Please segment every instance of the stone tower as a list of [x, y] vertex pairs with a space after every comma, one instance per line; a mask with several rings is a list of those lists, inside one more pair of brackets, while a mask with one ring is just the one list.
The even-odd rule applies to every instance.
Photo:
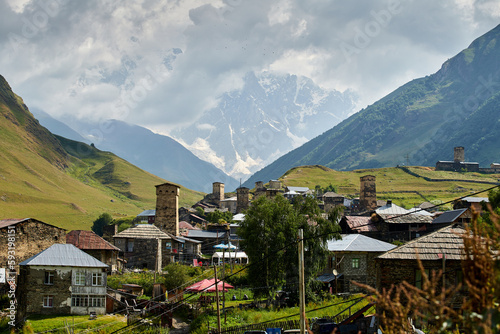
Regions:
[[213, 190], [212, 192], [214, 204], [215, 204], [220, 207], [220, 205], [221, 201], [225, 199], [225, 187], [224, 183], [218, 182], [214, 182], [213, 185]]
[[454, 162], [456, 163], [460, 163], [465, 161], [464, 151], [464, 147], [454, 147]]
[[171, 234], [175, 236], [179, 235], [178, 201], [180, 191], [180, 187], [171, 183], [164, 183], [156, 186], [156, 212], [154, 225], [163, 231]]
[[248, 209], [249, 205], [249, 189], [245, 187], [241, 187], [237, 189], [237, 205], [236, 212], [239, 213], [243, 212], [244, 210]]
[[376, 189], [376, 185], [375, 183], [376, 177], [372, 175], [367, 175], [360, 178], [360, 206], [362, 210], [374, 210], [377, 208]]

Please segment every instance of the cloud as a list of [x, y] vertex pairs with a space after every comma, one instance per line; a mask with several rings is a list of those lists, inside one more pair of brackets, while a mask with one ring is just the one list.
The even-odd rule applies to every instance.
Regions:
[[55, 117], [70, 114], [89, 119], [114, 118], [163, 130], [192, 122], [205, 110], [214, 106], [222, 93], [240, 88], [243, 76], [250, 71], [274, 71], [306, 76], [325, 88], [356, 91], [361, 97], [361, 106], [372, 103], [408, 80], [436, 72], [443, 62], [467, 46], [472, 40], [495, 26], [500, 16], [500, 7], [496, 1], [460, 0], [441, 2], [431, 0], [413, 1], [381, 0], [326, 1], [322, 0], [282, 0], [271, 2], [264, 0], [234, 0], [216, 1], [206, 0], [172, 1], [148, 0], [124, 3], [120, 1], [4, 0], [0, 2], [0, 69], [15, 91], [23, 97], [28, 106], [42, 109]]

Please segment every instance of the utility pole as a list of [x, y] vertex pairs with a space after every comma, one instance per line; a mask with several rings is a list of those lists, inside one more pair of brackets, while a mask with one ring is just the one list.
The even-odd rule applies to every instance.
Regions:
[[157, 273], [159, 273], [161, 272], [162, 258], [162, 254], [161, 249], [162, 243], [160, 238], [157, 238], [157, 249], [156, 260], [154, 278], [154, 283], [158, 282], [157, 281]]
[[219, 298], [219, 296], [217, 282], [217, 267], [218, 266], [214, 265], [215, 285], [216, 296], [217, 312], [217, 330], [219, 334], [221, 331], [220, 311]]
[[298, 232], [299, 244], [298, 243], [299, 266], [299, 292], [300, 314], [300, 333], [305, 334], [306, 330], [306, 326], [305, 321], [306, 320], [305, 313], [305, 295], [304, 262], [304, 255], [303, 234], [303, 230], [299, 228]]

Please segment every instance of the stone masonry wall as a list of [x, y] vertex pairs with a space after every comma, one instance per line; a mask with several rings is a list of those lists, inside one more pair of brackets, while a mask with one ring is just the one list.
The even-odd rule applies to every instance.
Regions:
[[175, 236], [179, 235], [178, 203], [179, 193], [179, 187], [176, 185], [168, 183], [156, 186], [156, 194], [157, 198], [156, 205], [156, 213], [154, 225], [163, 231], [171, 234]]
[[[14, 225], [12, 228], [7, 227], [0, 229], [0, 268], [7, 268], [9, 245], [9, 237], [15, 236], [14, 247], [16, 265], [25, 260], [46, 249], [56, 243], [66, 243], [66, 230], [31, 220], [27, 220]], [[8, 230], [14, 230], [14, 233], [10, 232]]]

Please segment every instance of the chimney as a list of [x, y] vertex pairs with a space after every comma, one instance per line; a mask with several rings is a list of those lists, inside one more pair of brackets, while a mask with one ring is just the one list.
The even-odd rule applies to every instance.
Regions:
[[386, 205], [386, 206], [391, 207], [392, 205], [392, 200], [387, 200]]

